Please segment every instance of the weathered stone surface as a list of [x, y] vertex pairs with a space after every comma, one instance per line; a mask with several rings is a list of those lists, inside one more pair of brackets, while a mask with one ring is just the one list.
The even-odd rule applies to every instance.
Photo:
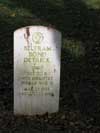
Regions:
[[26, 27], [16, 30], [14, 33], [14, 113], [16, 114], [29, 115], [38, 114], [42, 114], [47, 112], [50, 113], [57, 112], [59, 108], [59, 104], [60, 74], [60, 65], [61, 45], [61, 33], [55, 29], [42, 26], [28, 26], [30, 27]]

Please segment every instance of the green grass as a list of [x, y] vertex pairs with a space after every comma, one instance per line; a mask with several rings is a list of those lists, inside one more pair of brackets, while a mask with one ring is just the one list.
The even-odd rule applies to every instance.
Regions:
[[[69, 91], [68, 96], [70, 92], [70, 96], [67, 102], [71, 102], [70, 101], [69, 99], [73, 99], [74, 102], [75, 100], [74, 96], [74, 92], [76, 93], [82, 91], [84, 91], [84, 95], [82, 93], [82, 99], [87, 95], [86, 99], [90, 102], [90, 99], [88, 99], [88, 92], [90, 95], [90, 88], [94, 89], [92, 90], [98, 89], [99, 91], [98, 83], [96, 83], [97, 87], [96, 86], [92, 86], [91, 82], [94, 81], [95, 76], [96, 78], [96, 82], [99, 77], [96, 73], [95, 69], [97, 66], [96, 62], [97, 60], [96, 55], [96, 51], [100, 45], [100, 17], [99, 19], [100, 11], [99, 12], [100, 4], [100, 0], [45, 0], [0, 0], [0, 41], [1, 39], [0, 45], [1, 49], [0, 54], [0, 62], [3, 66], [2, 68], [5, 72], [7, 68], [7, 66], [13, 67], [7, 63], [6, 62], [5, 64], [6, 60], [11, 61], [12, 59], [12, 52], [9, 52], [9, 48], [12, 51], [13, 45], [12, 38], [13, 40], [13, 35], [12, 33], [17, 29], [24, 26], [33, 25], [52, 25], [61, 31], [62, 35], [63, 35], [62, 52], [62, 70], [61, 77], [62, 75], [61, 89], [62, 93], [64, 92], [63, 96], [65, 95], [64, 105], [66, 103], [67, 91]], [[85, 91], [89, 90], [86, 94]], [[2, 56], [4, 52], [5, 56]], [[88, 106], [87, 110], [90, 109]], [[97, 105], [100, 107], [100, 104]], [[85, 104], [87, 104], [86, 101]], [[76, 100], [77, 101], [80, 99]]]
[[100, 9], [100, 0], [83, 0], [87, 5], [89, 8], [98, 9]]
[[83, 45], [81, 41], [80, 41], [75, 40], [77, 41], [73, 40], [69, 39], [71, 40], [65, 39], [63, 41], [63, 49], [65, 49], [72, 57], [77, 59], [85, 56], [85, 50], [83, 46], [81, 45]]
[[14, 8], [11, 8], [7, 5], [3, 3], [0, 3], [0, 15], [3, 16], [14, 17], [19, 16], [23, 16], [21, 17], [25, 16], [28, 17], [32, 17], [32, 14], [27, 10], [23, 8], [19, 8], [17, 7], [13, 9]]
[[12, 4], [11, 0], [0, 0], [0, 3], [7, 5], [12, 5]]

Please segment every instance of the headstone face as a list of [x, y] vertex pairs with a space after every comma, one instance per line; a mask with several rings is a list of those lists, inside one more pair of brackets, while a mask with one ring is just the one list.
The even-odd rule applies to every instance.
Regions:
[[17, 114], [21, 115], [26, 115], [43, 114], [47, 112], [50, 113], [57, 112], [59, 108], [59, 101], [60, 81], [60, 65], [61, 45], [61, 33], [58, 31], [52, 28], [41, 26], [29, 26], [16, 30], [14, 33], [14, 113]]

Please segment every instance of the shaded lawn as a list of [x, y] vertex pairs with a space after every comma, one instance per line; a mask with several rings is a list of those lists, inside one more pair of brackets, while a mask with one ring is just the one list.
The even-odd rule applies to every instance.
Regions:
[[[36, 132], [43, 128], [43, 132], [52, 131], [56, 132], [64, 130], [69, 130], [77, 132], [79, 130], [88, 131], [86, 130], [99, 130], [100, 120], [100, 113], [99, 115], [100, 109], [100, 89], [99, 91], [100, 82], [99, 84], [100, 78], [99, 67], [100, 57], [100, 13], [99, 4], [96, 5], [96, 1], [91, 0], [84, 3], [84, 1], [72, 0], [68, 1], [62, 0], [56, 0], [55, 2], [51, 0], [41, 2], [41, 0], [28, 1], [4, 0], [0, 0], [0, 71], [0, 110], [1, 112], [0, 117], [2, 122], [0, 127], [2, 127], [0, 130], [2, 131], [5, 129], [14, 131], [19, 132], [21, 127], [21, 131], [24, 132], [24, 128], [27, 122], [29, 127], [25, 130], [33, 131], [35, 129], [32, 129], [33, 125], [30, 125], [30, 122], [33, 122], [35, 127], [35, 121], [40, 128], [36, 127]], [[20, 27], [28, 25], [41, 25], [39, 24], [49, 26], [47, 25], [52, 25], [61, 31], [63, 35], [62, 49], [61, 66], [61, 84], [60, 91], [61, 89], [60, 98], [60, 109], [59, 113], [48, 116], [47, 114], [41, 117], [36, 116], [36, 120], [34, 117], [27, 119], [29, 118], [19, 117], [17, 118], [12, 115], [13, 107], [13, 37], [13, 31]], [[53, 124], [50, 128], [50, 120]], [[15, 123], [14, 127], [12, 126], [13, 122]], [[10, 122], [10, 126], [6, 125]], [[88, 129], [88, 125], [90, 128]], [[71, 117], [70, 112], [72, 115]]]

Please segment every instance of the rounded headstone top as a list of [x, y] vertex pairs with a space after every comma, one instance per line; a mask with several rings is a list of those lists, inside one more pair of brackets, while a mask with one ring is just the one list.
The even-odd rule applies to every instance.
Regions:
[[29, 29], [32, 28], [41, 28], [53, 31], [58, 32], [61, 34], [61, 32], [55, 28], [51, 26], [47, 26], [35, 25], [30, 25], [32, 26], [27, 26], [19, 28], [14, 31], [14, 33], [19, 31], [22, 30], [29, 28]]

